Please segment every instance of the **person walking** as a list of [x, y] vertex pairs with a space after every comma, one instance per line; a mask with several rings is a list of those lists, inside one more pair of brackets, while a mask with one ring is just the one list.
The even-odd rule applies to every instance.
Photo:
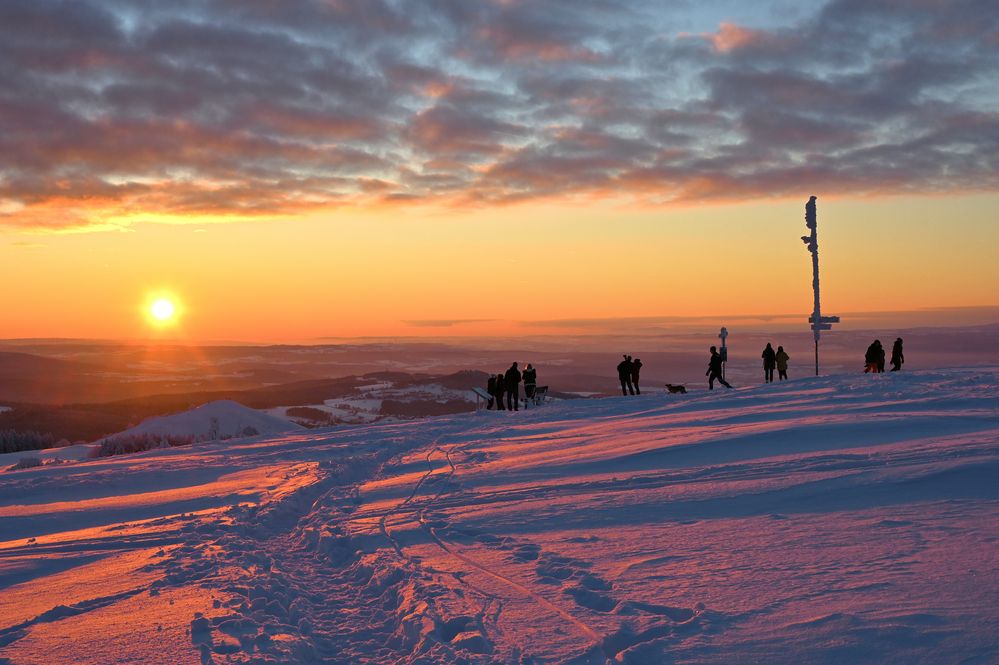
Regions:
[[495, 391], [497, 410], [505, 410], [503, 398], [505, 390], [504, 386], [505, 382], [504, 374], [501, 373], [496, 375], [495, 380]]
[[523, 373], [523, 378], [525, 397], [525, 407], [534, 398], [537, 385], [537, 370], [529, 363]]
[[507, 401], [507, 410], [519, 411], [519, 385], [522, 379], [522, 375], [518, 368], [518, 364], [514, 362], [504, 375], [504, 385]]
[[903, 340], [899, 337], [894, 342], [890, 361], [892, 366], [891, 372], [901, 371], [901, 367], [904, 362], [903, 345]]
[[635, 394], [632, 382], [632, 375], [633, 365], [631, 356], [624, 355], [624, 360], [619, 363], [617, 367], [623, 395], [627, 396], [629, 393], [633, 395]]
[[496, 376], [490, 375], [487, 382], [487, 393], [489, 397], [487, 404], [487, 410], [492, 410], [496, 397], [496, 386], [497, 380]]
[[782, 346], [778, 346], [778, 348], [775, 357], [779, 380], [783, 381], [788, 378], [787, 371], [788, 367], [789, 355], [784, 350]]
[[640, 375], [642, 364], [641, 359], [635, 358], [632, 363], [631, 381], [637, 395], [641, 394], [639, 385]]
[[884, 356], [880, 341], [876, 339], [868, 348], [865, 354], [865, 373], [878, 373], [879, 358]]
[[886, 359], [886, 351], [879, 341], [878, 343], [877, 368], [878, 373], [882, 373], [885, 371]]
[[773, 348], [771, 343], [768, 342], [762, 353], [763, 365], [765, 376], [765, 383], [771, 383], [774, 379], [774, 370], [776, 366], [776, 353]]
[[717, 380], [722, 385], [729, 389], [733, 388], [722, 376], [722, 359], [715, 346], [711, 346], [710, 351], [711, 355], [706, 376], [708, 376], [709, 390], [713, 390], [714, 381]]

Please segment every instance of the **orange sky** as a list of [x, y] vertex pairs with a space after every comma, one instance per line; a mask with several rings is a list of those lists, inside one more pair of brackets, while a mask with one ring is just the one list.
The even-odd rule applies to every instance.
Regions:
[[[522, 322], [563, 319], [662, 316], [708, 316], [809, 313], [811, 306], [809, 255], [798, 237], [804, 233], [803, 200], [637, 210], [606, 204], [536, 204], [452, 212], [392, 208], [334, 212], [295, 219], [209, 224], [136, 223], [120, 231], [47, 235], [6, 232], [0, 236], [0, 275], [5, 285], [0, 337], [179, 338], [197, 340], [298, 341], [321, 337], [510, 334], [552, 331]], [[827, 313], [999, 305], [999, 268], [994, 261], [999, 229], [993, 221], [999, 195], [818, 200], [824, 308]], [[153, 327], [145, 311], [153, 296], [172, 295], [181, 312], [175, 326]], [[938, 324], [954, 323], [941, 314]]]
[[[818, 195], [825, 314], [998, 306], [997, 164], [999, 51], [994, 47], [997, 10], [969, 12], [962, 2], [863, 3], [852, 0], [671, 3], [653, 1], [447, 2], [123, 3], [77, 0], [70, 11], [60, 3], [0, 3], [5, 82], [0, 92], [0, 337], [175, 338], [193, 340], [298, 341], [328, 337], [506, 335], [595, 331], [592, 321], [568, 327], [564, 320], [602, 320], [605, 328], [638, 326], [632, 318], [794, 315], [804, 321], [812, 306], [809, 257], [802, 243], [804, 202]], [[958, 317], [953, 310], [898, 318], [897, 325], [984, 322], [994, 310]], [[173, 325], [152, 325], [147, 309], [156, 297], [172, 297], [179, 314]]]

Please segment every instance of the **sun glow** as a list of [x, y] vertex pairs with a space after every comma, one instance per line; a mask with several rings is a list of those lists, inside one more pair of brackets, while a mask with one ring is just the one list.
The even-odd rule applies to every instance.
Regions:
[[168, 321], [175, 315], [175, 308], [173, 303], [165, 299], [158, 299], [151, 305], [150, 312], [154, 319], [161, 321]]
[[179, 315], [179, 308], [175, 299], [170, 296], [158, 295], [150, 298], [147, 302], [145, 309], [148, 320], [157, 327], [169, 325], [175, 323]]

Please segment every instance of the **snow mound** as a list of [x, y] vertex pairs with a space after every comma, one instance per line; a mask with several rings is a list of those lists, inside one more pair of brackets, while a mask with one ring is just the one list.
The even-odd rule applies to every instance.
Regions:
[[149, 418], [137, 426], [115, 435], [117, 437], [148, 434], [183, 437], [188, 436], [193, 437], [197, 440], [210, 440], [234, 438], [267, 434], [277, 434], [306, 429], [286, 419], [255, 410], [231, 400], [219, 400], [202, 405], [188, 411], [172, 415]]

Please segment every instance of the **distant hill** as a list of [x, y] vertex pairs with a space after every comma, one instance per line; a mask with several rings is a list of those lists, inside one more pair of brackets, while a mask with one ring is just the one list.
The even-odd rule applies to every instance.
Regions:
[[[73, 441], [92, 441], [136, 427], [147, 418], [188, 411], [210, 402], [231, 401], [252, 409], [266, 410], [284, 419], [286, 408], [303, 406], [326, 408], [326, 401], [354, 402], [370, 398], [373, 392], [378, 392], [376, 409], [366, 412], [357, 422], [368, 422], [386, 415], [405, 419], [474, 410], [474, 400], [468, 392], [474, 386], [484, 386], [487, 375], [481, 372], [463, 371], [441, 376], [387, 372], [330, 379], [315, 379], [241, 390], [237, 389], [155, 394], [108, 402], [62, 404], [7, 402], [13, 409], [0, 414], [0, 429], [31, 430], [52, 434], [55, 438]], [[390, 397], [387, 414], [380, 413], [380, 401]], [[341, 417], [334, 422], [355, 422]]]
[[[288, 383], [298, 376], [280, 368], [259, 363], [226, 364], [208, 372], [203, 361], [178, 358], [176, 354], [161, 357], [145, 356], [139, 351], [130, 349], [117, 354], [102, 355], [91, 353], [80, 353], [83, 359], [73, 359], [13, 351], [0, 351], [0, 406], [12, 403], [62, 404], [110, 402], [151, 395], [188, 393], [194, 391], [244, 389], [269, 384]], [[57, 347], [71, 355], [71, 350]]]
[[91, 390], [101, 381], [94, 375], [101, 370], [99, 366], [81, 362], [41, 356], [19, 352], [0, 351], [0, 404], [11, 402], [32, 402], [55, 403], [62, 401], [76, 401], [84, 391]]

